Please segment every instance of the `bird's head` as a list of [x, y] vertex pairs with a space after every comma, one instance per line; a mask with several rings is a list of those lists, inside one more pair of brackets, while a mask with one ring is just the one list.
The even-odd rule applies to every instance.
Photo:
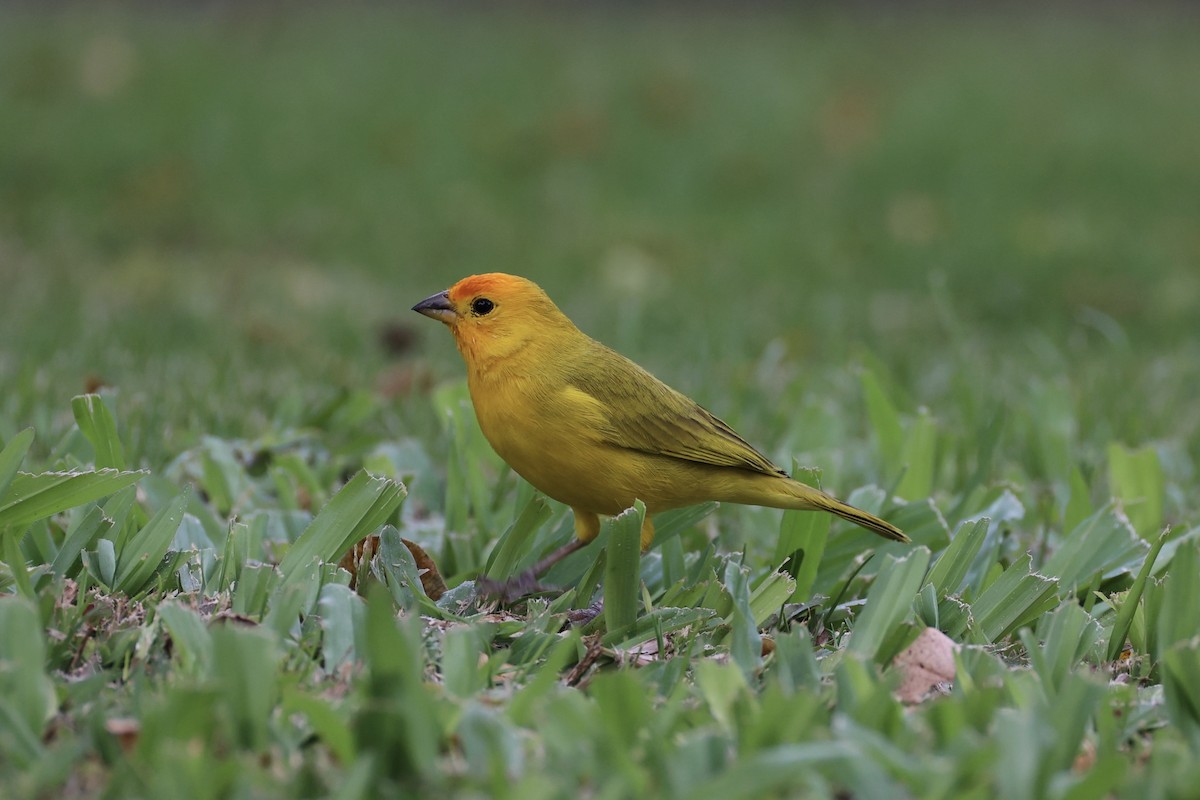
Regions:
[[554, 331], [577, 330], [537, 284], [524, 278], [502, 273], [488, 273], [464, 278], [447, 290], [431, 296], [414, 306], [412, 310], [445, 323], [452, 331], [459, 349], [468, 363], [504, 357], [539, 341], [552, 341]]

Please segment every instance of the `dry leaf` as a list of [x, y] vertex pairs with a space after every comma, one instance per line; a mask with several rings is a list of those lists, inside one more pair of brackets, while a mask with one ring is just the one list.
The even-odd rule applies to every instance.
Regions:
[[131, 718], [112, 718], [105, 722], [106, 731], [116, 738], [123, 752], [127, 754], [133, 750], [137, 743], [140, 732], [140, 722]]
[[296, 489], [295, 500], [298, 508], [307, 511], [311, 511], [312, 507], [312, 496], [305, 487], [301, 486]]
[[581, 641], [585, 647], [585, 654], [576, 664], [564, 678], [564, 683], [569, 686], [577, 686], [583, 689], [588, 681], [584, 679], [604, 651], [601, 641], [602, 637], [599, 633], [588, 636], [584, 636]]
[[1079, 752], [1073, 762], [1072, 769], [1076, 774], [1080, 775], [1088, 773], [1095, 764], [1097, 757], [1096, 745], [1089, 740], [1085, 739], [1081, 743]]
[[425, 595], [436, 602], [447, 590], [447, 586], [432, 558], [416, 543], [406, 539], [400, 539], [411, 553], [418, 568]]
[[943, 684], [952, 683], [955, 676], [954, 655], [959, 645], [936, 628], [925, 628], [911, 645], [895, 657], [892, 664], [901, 672], [903, 679], [895, 694], [902, 702], [913, 704], [921, 702], [940, 689]]
[[660, 659], [659, 647], [657, 639], [652, 639], [625, 650], [617, 650], [616, 654], [622, 663], [632, 666], [646, 666]]
[[379, 550], [380, 536], [376, 534], [366, 537], [355, 544], [339, 561], [339, 567], [346, 570], [351, 575], [350, 587], [357, 590], [359, 583], [359, 574], [362, 567], [369, 563], [374, 554]]
[[[412, 555], [420, 576], [425, 594], [431, 599], [437, 601], [447, 590], [447, 586], [434, 561], [421, 546], [410, 540], [401, 538], [402, 542]], [[380, 538], [378, 534], [368, 536], [354, 545], [339, 561], [339, 566], [351, 574], [351, 588], [358, 589], [360, 571], [380, 549]]]

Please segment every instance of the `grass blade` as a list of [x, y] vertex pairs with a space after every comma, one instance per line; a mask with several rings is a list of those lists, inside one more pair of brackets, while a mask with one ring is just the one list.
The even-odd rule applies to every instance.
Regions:
[[1097, 574], [1103, 576], [1117, 569], [1130, 567], [1150, 549], [1146, 542], [1138, 536], [1130, 524], [1111, 508], [1105, 508], [1086, 519], [1070, 532], [1040, 570], [1044, 574], [1057, 578], [1064, 589], [1069, 590], [1090, 584]]
[[1079, 467], [1075, 466], [1071, 471], [1069, 495], [1063, 517], [1063, 530], [1074, 530], [1077, 526], [1094, 513], [1087, 484]]
[[991, 522], [986, 516], [972, 522], [964, 522], [952, 539], [948, 548], [940, 554], [924, 582], [933, 586], [939, 598], [960, 591], [973, 563], [981, 550]]
[[189, 674], [198, 676], [207, 675], [211, 668], [213, 657], [213, 641], [209, 630], [202, 619], [196, 611], [176, 600], [170, 600], [159, 604], [156, 613], [161, 617], [164, 627], [171, 637], [174, 657], [178, 660], [182, 670]]
[[646, 506], [638, 500], [635, 505], [612, 519], [605, 570], [604, 593], [604, 618], [609, 633], [622, 631], [633, 624], [637, 617], [639, 602], [640, 570], [640, 534]]
[[867, 595], [865, 609], [856, 621], [846, 650], [868, 659], [875, 659], [880, 653], [880, 649], [895, 627], [910, 613], [914, 599], [927, 569], [931, 555], [930, 551], [923, 547], [918, 547], [902, 558], [887, 557]]
[[[345, 718], [332, 703], [317, 695], [308, 694], [297, 688], [289, 688], [284, 691], [282, 702], [283, 710], [289, 714], [299, 714], [306, 718], [316, 737], [329, 747], [334, 756], [343, 764], [356, 766], [356, 749], [353, 734]], [[370, 797], [369, 793], [365, 791], [359, 796]], [[344, 781], [340, 790], [345, 791], [346, 785]]]
[[[786, 563], [783, 569], [796, 580], [794, 591], [789, 602], [806, 602], [811, 599], [832, 523], [833, 517], [827, 514], [791, 511], [785, 511], [782, 517], [780, 534], [772, 562], [778, 564]], [[817, 485], [815, 475], [806, 473], [793, 461], [793, 473], [800, 480]]]
[[160, 511], [118, 551], [114, 588], [131, 595], [136, 594], [155, 571], [166, 554], [183, 518], [190, 490], [185, 490]]
[[499, 539], [485, 567], [485, 575], [495, 580], [502, 581], [513, 576], [519, 563], [524, 558], [530, 557], [531, 544], [534, 536], [538, 530], [551, 516], [552, 510], [543, 496], [534, 494], [525, 505], [516, 519]]
[[937, 431], [932, 417], [923, 409], [907, 433], [901, 453], [901, 462], [905, 471], [900, 483], [894, 492], [897, 496], [914, 500], [930, 496], [933, 489], [937, 449]]
[[1148, 540], [1162, 527], [1165, 490], [1165, 477], [1156, 449], [1148, 446], [1133, 451], [1113, 442], [1108, 448], [1109, 477], [1111, 494], [1120, 500], [1124, 511], [1137, 533]]
[[105, 515], [101, 507], [94, 505], [69, 528], [63, 543], [52, 564], [51, 571], [55, 576], [63, 577], [79, 562], [81, 552], [90, 546], [98, 538], [106, 535], [113, 528], [114, 521]]
[[9, 485], [17, 474], [18, 470], [34, 439], [34, 429], [26, 428], [11, 439], [0, 452], [0, 499], [4, 498]]
[[324, 671], [333, 673], [344, 664], [353, 664], [359, 657], [356, 644], [361, 638], [366, 610], [361, 597], [342, 584], [328, 584], [322, 587], [317, 606], [317, 611], [323, 632], [322, 651]]
[[[732, 608], [729, 615], [730, 627], [730, 648], [733, 661], [742, 671], [743, 675], [749, 680], [761, 666], [762, 642], [751, 608], [749, 581], [749, 569], [731, 560], [726, 565], [724, 576], [725, 587], [732, 600]], [[779, 607], [780, 603], [773, 605], [774, 610]]]
[[403, 501], [406, 491], [403, 484], [360, 471], [325, 505], [280, 561], [279, 568], [285, 582], [300, 580], [314, 559], [326, 562], [335, 562], [350, 546], [381, 526]]
[[221, 690], [220, 696], [232, 722], [234, 738], [243, 747], [256, 751], [262, 750], [268, 742], [268, 723], [275, 705], [278, 684], [277, 665], [280, 655], [275, 638], [263, 627], [252, 628], [221, 624], [212, 631], [213, 669]]
[[1200, 672], [1200, 647], [1193, 641], [1178, 643], [1166, 649], [1161, 660], [1162, 681], [1165, 703], [1170, 720], [1187, 738], [1193, 749], [1200, 747], [1200, 687], [1195, 678]]
[[670, 510], [654, 515], [655, 533], [654, 547], [659, 548], [664, 544], [716, 511], [719, 506], [717, 502], [708, 502]]
[[46, 518], [83, 504], [103, 498], [137, 482], [147, 475], [147, 471], [124, 472], [114, 469], [102, 469], [88, 472], [48, 472], [37, 474], [17, 473], [10, 483], [7, 492], [0, 497], [0, 528], [10, 525], [17, 528], [22, 528], [40, 519]]
[[394, 777], [407, 779], [411, 776], [430, 777], [437, 767], [437, 755], [442, 739], [441, 725], [432, 695], [423, 679], [426, 657], [418, 623], [412, 615], [397, 622], [390, 597], [382, 586], [372, 587], [365, 614], [365, 658], [367, 677], [362, 690], [363, 704], [354, 721], [355, 746], [362, 754], [379, 753], [383, 769]]
[[31, 760], [42, 748], [41, 738], [46, 726], [54, 716], [58, 703], [53, 684], [44, 672], [46, 646], [40, 614], [32, 603], [21, 598], [0, 596], [0, 675], [0, 721], [7, 723], [0, 726], [0, 753], [19, 754]]
[[[1164, 653], [1177, 643], [1196, 638], [1195, 612], [1200, 605], [1200, 541], [1191, 541], [1178, 549], [1170, 562], [1166, 575], [1162, 579], [1159, 605], [1155, 612], [1146, 614], [1146, 626], [1154, 630], [1154, 647], [1149, 654], [1156, 659], [1162, 659]], [[1200, 709], [1196, 712], [1200, 720]]]
[[878, 379], [872, 371], [864, 368], [860, 374], [860, 378], [868, 415], [877, 439], [881, 461], [897, 469], [901, 463], [901, 452], [903, 444], [903, 432], [898, 412], [886, 395]]
[[846, 741], [818, 742], [799, 744], [782, 744], [741, 760], [714, 779], [706, 782], [689, 795], [692, 800], [725, 800], [732, 797], [771, 797], [777, 791], [787, 793], [795, 788], [797, 776], [807, 774], [822, 766], [841, 769], [862, 755]]
[[752, 591], [749, 602], [751, 615], [756, 626], [760, 626], [773, 614], [777, 613], [783, 604], [788, 602], [788, 598], [794, 596], [796, 583], [794, 579], [785, 572], [773, 571], [766, 576]]
[[972, 613], [979, 630], [987, 642], [994, 642], [1013, 630], [1035, 619], [1057, 604], [1058, 581], [1033, 572], [1031, 556], [1027, 552], [999, 576], [980, 596], [972, 605]]
[[95, 455], [95, 467], [100, 468], [113, 468], [124, 471], [126, 464], [123, 446], [118, 436], [115, 419], [102, 397], [96, 394], [84, 394], [72, 399], [72, 409], [77, 426], [92, 445]]
[[1025, 645], [1034, 669], [1048, 690], [1055, 693], [1064, 686], [1071, 671], [1087, 653], [1100, 635], [1099, 623], [1077, 603], [1067, 602], [1038, 622], [1038, 636], [1034, 636], [1027, 630], [1021, 631], [1021, 640]]

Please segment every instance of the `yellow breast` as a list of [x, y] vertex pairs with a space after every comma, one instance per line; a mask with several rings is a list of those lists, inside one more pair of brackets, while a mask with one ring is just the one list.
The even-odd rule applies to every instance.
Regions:
[[495, 450], [516, 472], [545, 494], [572, 507], [607, 515], [617, 514], [640, 498], [651, 512], [704, 501], [711, 495], [710, 470], [685, 462], [604, 443], [599, 433], [604, 421], [604, 410], [595, 399], [573, 387], [546, 388], [535, 381], [510, 377], [504, 381], [475, 375], [470, 383], [473, 402], [482, 431]]

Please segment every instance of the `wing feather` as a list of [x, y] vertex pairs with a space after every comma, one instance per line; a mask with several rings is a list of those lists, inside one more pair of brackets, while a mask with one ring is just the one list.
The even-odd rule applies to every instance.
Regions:
[[[671, 388], [631, 361], [597, 343], [605, 351], [599, 355], [607, 362], [615, 358], [625, 363], [615, 370], [578, 369], [567, 377], [572, 388], [587, 395], [595, 401], [593, 408], [600, 411], [599, 432], [603, 442], [617, 447], [711, 465], [738, 468], [766, 474], [786, 476], [786, 472], [773, 463], [743, 439], [723, 421], [681, 393]], [[621, 380], [605, 380], [615, 374], [620, 374]]]

